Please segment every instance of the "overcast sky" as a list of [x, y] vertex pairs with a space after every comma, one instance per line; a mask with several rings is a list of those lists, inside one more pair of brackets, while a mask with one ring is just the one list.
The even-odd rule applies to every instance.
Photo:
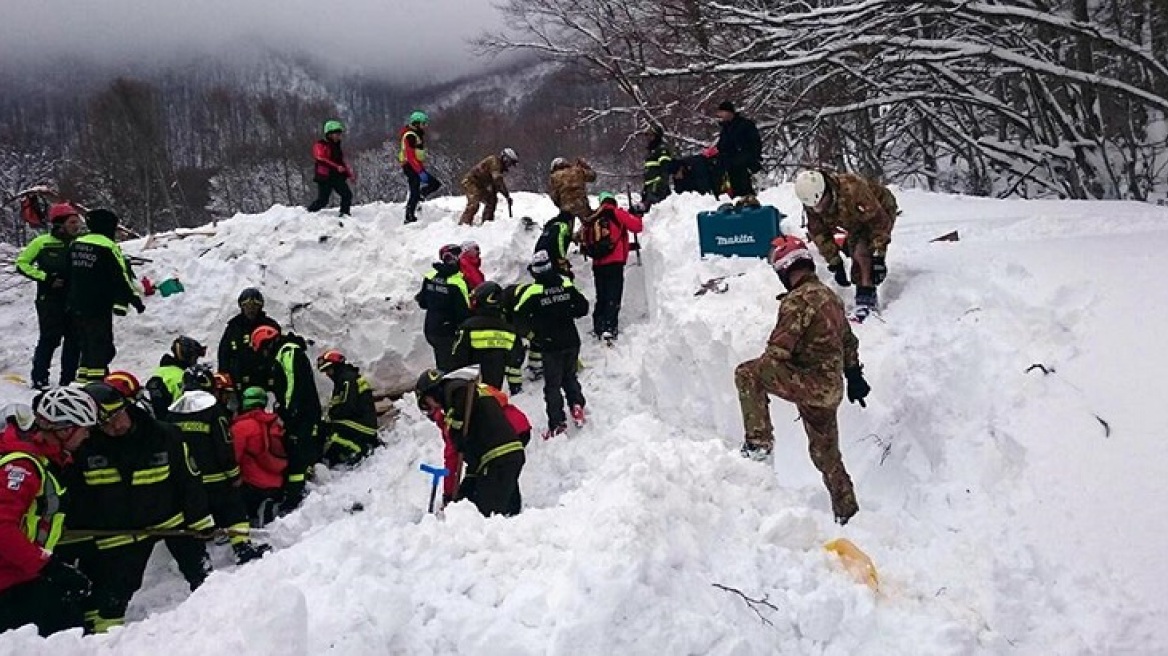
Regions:
[[0, 61], [27, 61], [53, 52], [89, 56], [121, 62], [128, 58], [165, 59], [169, 54], [219, 48], [258, 36], [269, 44], [295, 47], [331, 61], [408, 79], [413, 72], [452, 76], [480, 68], [486, 63], [473, 55], [464, 41], [486, 29], [497, 29], [503, 24], [491, 0], [346, 0], [342, 2], [322, 0], [0, 0]]

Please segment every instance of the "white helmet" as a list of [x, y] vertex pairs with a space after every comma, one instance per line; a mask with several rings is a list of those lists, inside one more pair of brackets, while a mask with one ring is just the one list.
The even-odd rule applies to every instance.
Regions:
[[60, 426], [69, 426], [92, 427], [97, 425], [97, 404], [93, 397], [83, 390], [72, 387], [63, 387], [50, 390], [37, 398], [35, 402], [35, 411], [38, 417], [52, 424]]
[[554, 172], [569, 165], [568, 161], [562, 157], [556, 157], [551, 161], [550, 168], [551, 171]]
[[804, 206], [811, 207], [818, 205], [826, 192], [826, 181], [823, 173], [817, 170], [806, 170], [799, 173], [794, 182], [795, 194]]
[[508, 147], [503, 149], [500, 154], [500, 158], [505, 162], [513, 164], [517, 164], [519, 161], [517, 156], [515, 152], [512, 148]]
[[472, 240], [461, 242], [460, 247], [462, 253], [472, 252], [471, 251], [481, 252], [478, 243]]

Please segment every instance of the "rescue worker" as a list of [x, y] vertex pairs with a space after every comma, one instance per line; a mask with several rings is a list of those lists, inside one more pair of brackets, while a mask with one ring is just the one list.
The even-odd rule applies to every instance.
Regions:
[[112, 371], [103, 378], [103, 382], [112, 387], [122, 395], [126, 400], [154, 416], [154, 408], [150, 401], [150, 395], [142, 386], [136, 376], [130, 372], [121, 370]]
[[317, 197], [307, 208], [307, 212], [317, 212], [327, 205], [334, 191], [338, 194], [340, 201], [339, 216], [349, 216], [352, 197], [352, 192], [347, 181], [354, 176], [345, 161], [341, 145], [344, 129], [343, 124], [337, 120], [327, 120], [323, 126], [324, 137], [316, 142], [313, 147], [314, 169], [314, 178], [318, 191]]
[[557, 215], [544, 224], [539, 237], [536, 242], [533, 252], [546, 251], [551, 258], [557, 271], [570, 279], [574, 279], [571, 263], [568, 258], [568, 249], [573, 240], [573, 230], [575, 218], [570, 212], [560, 211]]
[[578, 427], [586, 421], [584, 409], [586, 401], [577, 377], [577, 371], [581, 342], [574, 320], [588, 314], [589, 303], [572, 281], [564, 277], [555, 270], [547, 253], [541, 250], [535, 254], [528, 268], [535, 282], [525, 287], [516, 302], [515, 313], [533, 331], [532, 348], [542, 354], [545, 405], [548, 421], [548, 429], [543, 435], [545, 440], [565, 432], [567, 425], [564, 409], [565, 394], [571, 415]]
[[[820, 170], [806, 170], [797, 174], [794, 185], [796, 194], [804, 207], [808, 233], [827, 263], [838, 285], [844, 287], [856, 283], [855, 300], [857, 315], [862, 321], [870, 311], [879, 310], [877, 288], [887, 276], [886, 255], [898, 210], [896, 199], [887, 187], [874, 180], [850, 173], [832, 173]], [[835, 242], [836, 228], [841, 228], [848, 233], [842, 250]], [[842, 260], [845, 255], [852, 259], [850, 282]]]
[[433, 349], [436, 368], [446, 371], [453, 369], [451, 360], [456, 331], [469, 314], [469, 289], [459, 265], [460, 247], [449, 243], [439, 250], [439, 260], [433, 263], [433, 269], [425, 275], [420, 291], [415, 295], [415, 300], [421, 309], [425, 310], [424, 333], [427, 342]]
[[417, 222], [416, 210], [419, 202], [434, 193], [441, 187], [441, 183], [426, 167], [425, 130], [428, 123], [428, 115], [421, 111], [415, 111], [410, 114], [407, 125], [400, 129], [398, 136], [398, 161], [407, 180], [409, 191], [405, 211], [405, 224]]
[[14, 263], [18, 273], [36, 282], [36, 308], [39, 332], [38, 341], [34, 350], [31, 375], [31, 387], [38, 390], [48, 390], [51, 361], [57, 346], [62, 346], [60, 365], [59, 385], [63, 386], [72, 382], [78, 366], [79, 355], [78, 338], [71, 326], [67, 309], [69, 260], [68, 245], [81, 234], [83, 222], [77, 210], [70, 203], [56, 203], [49, 208], [48, 215], [51, 228], [49, 233], [37, 236], [19, 253]]
[[699, 154], [681, 158], [670, 163], [668, 169], [673, 182], [674, 192], [679, 193], [692, 192], [717, 196], [719, 191], [716, 181], [719, 175], [715, 161], [703, 154]]
[[761, 159], [762, 151], [761, 139], [756, 124], [737, 112], [732, 102], [724, 101], [717, 107], [716, 116], [720, 126], [720, 132], [715, 150], [720, 168], [724, 171], [729, 183], [730, 195], [739, 199], [738, 204], [753, 207], [759, 206], [751, 176], [762, 169]]
[[315, 463], [322, 459], [322, 443], [319, 435], [322, 413], [312, 364], [306, 353], [306, 343], [298, 335], [282, 333], [269, 326], [259, 326], [251, 336], [252, 347], [266, 359], [274, 363], [272, 390], [277, 400], [277, 412], [284, 424], [288, 465], [285, 474], [281, 512], [286, 514], [297, 508], [303, 500], [307, 475]]
[[252, 526], [259, 528], [273, 521], [279, 514], [288, 462], [283, 425], [277, 414], [267, 411], [268, 396], [266, 391], [259, 387], [250, 387], [243, 391], [241, 413], [232, 423], [231, 430], [235, 455], [240, 467], [242, 483], [240, 489], [245, 507]]
[[463, 191], [467, 198], [467, 206], [460, 219], [460, 224], [472, 226], [479, 207], [483, 206], [483, 223], [493, 221], [497, 202], [497, 195], [502, 194], [507, 203], [510, 213], [513, 202], [507, 187], [504, 174], [519, 163], [514, 149], [508, 147], [503, 149], [498, 155], [489, 155], [469, 170], [462, 180]]
[[240, 406], [240, 400], [239, 391], [232, 378], [227, 372], [215, 372], [212, 393], [218, 403], [227, 413], [229, 418], [233, 418], [238, 411]]
[[[169, 407], [169, 422], [178, 427], [200, 475], [210, 511], [217, 527], [228, 530], [228, 540], [240, 565], [259, 558], [271, 549], [266, 545], [255, 545], [250, 540], [248, 515], [239, 489], [240, 471], [233, 446], [228, 413], [212, 394], [215, 384], [214, 373], [208, 365], [195, 365], [184, 371], [181, 396]], [[174, 554], [176, 546], [181, 549], [191, 542], [167, 538], [167, 543]]]
[[34, 623], [42, 636], [83, 625], [85, 604], [92, 588], [89, 578], [53, 552], [62, 534], [66, 496], [62, 470], [70, 465], [71, 454], [82, 445], [97, 422], [97, 405], [87, 393], [72, 387], [63, 387], [45, 392], [34, 401], [35, 411], [24, 406], [21, 421], [8, 421], [0, 438], [0, 539], [0, 632]]
[[78, 337], [80, 349], [79, 365], [75, 378], [82, 383], [100, 381], [108, 372], [108, 366], [116, 354], [113, 330], [113, 315], [124, 316], [131, 305], [140, 313], [146, 310], [120, 248], [114, 240], [118, 222], [117, 216], [109, 210], [97, 209], [87, 213], [87, 221], [90, 232], [73, 240], [69, 246], [69, 263], [67, 304], [72, 328]]
[[251, 386], [269, 387], [271, 383], [271, 363], [265, 360], [251, 347], [250, 338], [253, 331], [260, 326], [270, 326], [278, 331], [282, 329], [279, 323], [264, 312], [265, 299], [261, 291], [253, 286], [240, 291], [237, 302], [240, 312], [228, 321], [218, 345], [217, 366], [219, 371], [229, 373], [239, 391]]
[[334, 384], [323, 429], [325, 437], [323, 462], [329, 466], [344, 465], [355, 466], [381, 444], [377, 435], [378, 419], [371, 386], [356, 366], [352, 365], [340, 351], [331, 348], [320, 355], [316, 362], [318, 370], [326, 375]]
[[459, 267], [468, 288], [472, 290], [486, 280], [481, 270], [481, 251], [477, 242], [468, 240], [460, 244]]
[[[101, 381], [86, 385], [84, 389], [97, 402], [98, 428], [75, 454], [68, 485], [72, 495], [68, 529], [110, 531], [116, 534], [95, 537], [93, 551], [82, 562], [82, 570], [93, 582], [93, 594], [86, 615], [87, 628], [99, 634], [122, 624], [131, 597], [141, 587], [144, 571], [158, 538], [149, 531], [180, 529], [210, 535], [215, 526], [194, 460], [177, 427], [153, 419], [147, 412], [128, 402], [117, 390]], [[179, 568], [193, 588], [210, 572], [210, 564], [201, 540], [191, 545], [189, 560], [179, 560]]]
[[595, 215], [591, 216], [583, 228], [587, 235], [586, 243], [606, 239], [609, 244], [607, 254], [591, 251], [596, 298], [593, 313], [593, 333], [596, 337], [609, 341], [617, 338], [619, 331], [619, 315], [623, 298], [624, 274], [630, 250], [630, 234], [640, 233], [644, 226], [641, 218], [619, 207], [615, 197], [610, 191], [599, 194], [599, 207]]
[[525, 462], [524, 446], [498, 399], [489, 386], [479, 383], [477, 377], [466, 379], [458, 377], [464, 370], [446, 375], [434, 368], [421, 373], [415, 388], [419, 410], [431, 417], [442, 411], [451, 442], [467, 467], [457, 498], [469, 498], [484, 516], [495, 514], [512, 515], [517, 513], [518, 481]]
[[522, 373], [521, 368], [524, 357], [524, 348], [515, 328], [503, 318], [504, 289], [495, 282], [487, 281], [475, 288], [471, 295], [471, 316], [462, 323], [457, 332], [453, 349], [452, 366], [454, 370], [473, 364], [479, 365], [482, 382], [497, 389], [504, 389], [504, 379], [513, 395], [522, 390]]
[[745, 432], [742, 456], [756, 460], [766, 460], [772, 452], [774, 436], [769, 410], [769, 393], [795, 404], [807, 434], [812, 462], [821, 473], [830, 496], [835, 520], [843, 526], [858, 510], [852, 482], [844, 466], [839, 448], [837, 411], [844, 394], [842, 382], [846, 378], [848, 400], [863, 405], [870, 389], [863, 376], [858, 351], [858, 341], [851, 329], [840, 298], [817, 278], [813, 258], [801, 239], [791, 236], [780, 236], [774, 240], [769, 260], [788, 293], [782, 297], [776, 325], [768, 339], [766, 350], [759, 358], [739, 364], [735, 371], [735, 382], [739, 397]]
[[[522, 342], [527, 354], [526, 359], [528, 376], [532, 381], [541, 379], [543, 375], [542, 355], [532, 347], [533, 332], [524, 317], [519, 316], [516, 310], [516, 306], [524, 291], [532, 283], [518, 283], [509, 285], [504, 288], [501, 306], [503, 319], [514, 327]], [[522, 390], [518, 387], [511, 387], [513, 395]], [[572, 275], [565, 275], [568, 279], [572, 279]]]
[[145, 386], [150, 398], [153, 410], [153, 416], [163, 420], [167, 419], [169, 406], [181, 396], [183, 389], [183, 378], [185, 370], [198, 363], [198, 360], [206, 354], [206, 347], [193, 338], [184, 335], [176, 338], [172, 343], [169, 351], [161, 356], [158, 367], [147, 381]]
[[579, 219], [584, 219], [592, 214], [587, 191], [587, 183], [596, 181], [596, 175], [589, 163], [581, 158], [577, 158], [573, 163], [558, 157], [552, 161], [549, 185], [549, 196], [559, 210]]
[[644, 162], [643, 185], [641, 200], [638, 210], [638, 214], [644, 214], [654, 205], [660, 202], [671, 194], [669, 169], [673, 161], [673, 156], [669, 148], [664, 141], [664, 130], [660, 125], [652, 124], [645, 129], [642, 134], [646, 137], [646, 157]]

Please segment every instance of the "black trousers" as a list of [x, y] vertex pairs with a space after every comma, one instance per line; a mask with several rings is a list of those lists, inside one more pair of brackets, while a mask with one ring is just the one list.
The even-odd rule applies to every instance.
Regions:
[[108, 371], [108, 366], [116, 354], [113, 330], [113, 316], [110, 312], [97, 315], [87, 315], [71, 314], [72, 327], [77, 336], [80, 349], [79, 364], [76, 374], [76, 379], [81, 382], [91, 382], [100, 381]]
[[455, 338], [454, 334], [449, 334], [425, 333], [426, 340], [431, 347], [434, 353], [435, 367], [446, 374], [456, 368], [453, 353]]
[[566, 396], [568, 404], [585, 406], [586, 402], [577, 377], [577, 368], [580, 346], [565, 350], [543, 352], [544, 374], [544, 396], [546, 412], [550, 429], [567, 423], [564, 408], [564, 397]]
[[597, 335], [607, 331], [615, 336], [618, 332], [619, 316], [623, 295], [625, 263], [613, 263], [593, 267], [596, 296], [595, 305], [593, 311], [593, 329]]
[[94, 549], [82, 562], [82, 570], [93, 582], [90, 604], [96, 615], [93, 628], [98, 632], [104, 632], [110, 625], [121, 625], [132, 596], [141, 587], [145, 569], [157, 539], [147, 539], [108, 549]]
[[352, 197], [352, 192], [346, 180], [331, 178], [325, 181], [316, 181], [318, 192], [317, 198], [307, 207], [307, 211], [316, 212], [325, 207], [329, 201], [334, 190], [340, 198], [340, 214], [349, 215]]
[[405, 211], [405, 223], [417, 221], [416, 210], [418, 203], [438, 190], [441, 186], [441, 182], [428, 171], [429, 178], [427, 184], [422, 185], [419, 175], [407, 164], [402, 164], [402, 170], [407, 180], [409, 191]]
[[508, 516], [518, 515], [521, 510], [522, 500], [518, 480], [525, 463], [525, 453], [520, 451], [502, 456], [490, 462], [481, 474], [466, 478], [459, 491], [459, 498], [466, 498], [472, 501], [484, 517], [497, 514]]
[[187, 537], [176, 537], [165, 537], [165, 544], [178, 566], [191, 591], [197, 589], [205, 580], [212, 570], [211, 562], [206, 551], [206, 545], [203, 540]]
[[31, 376], [32, 383], [49, 383], [51, 361], [55, 351], [64, 341], [61, 354], [59, 385], [64, 386], [73, 381], [79, 364], [80, 352], [79, 344], [64, 300], [40, 300], [35, 304], [38, 318], [39, 337], [34, 351]]
[[752, 174], [746, 166], [728, 166], [727, 173], [733, 196], [739, 198], [750, 195], [755, 195], [756, 192], [753, 186]]
[[0, 592], [0, 632], [31, 624], [36, 625], [40, 636], [47, 636], [56, 632], [83, 626], [84, 610], [80, 605], [63, 602], [60, 598], [61, 592], [42, 578], [38, 578], [16, 585]]
[[273, 521], [278, 516], [279, 504], [284, 494], [280, 488], [267, 489], [259, 488], [245, 483], [240, 486], [241, 496], [252, 527], [260, 528]]

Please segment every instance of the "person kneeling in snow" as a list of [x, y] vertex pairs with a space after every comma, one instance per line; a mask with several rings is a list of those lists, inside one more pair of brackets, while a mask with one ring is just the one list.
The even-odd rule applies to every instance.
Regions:
[[381, 444], [377, 436], [378, 421], [372, 389], [357, 367], [349, 363], [343, 353], [331, 348], [317, 358], [317, 368], [331, 380], [334, 386], [323, 428], [325, 439], [323, 461], [329, 467], [344, 465], [355, 466]]
[[836, 521], [843, 526], [858, 510], [852, 482], [844, 466], [839, 448], [837, 410], [844, 393], [841, 378], [846, 377], [848, 400], [865, 406], [864, 400], [870, 389], [863, 377], [858, 351], [858, 341], [851, 329], [840, 298], [817, 278], [811, 254], [802, 240], [792, 236], [780, 236], [774, 240], [769, 260], [788, 293], [782, 297], [777, 323], [769, 338], [765, 353], [756, 359], [741, 363], [734, 371], [745, 431], [743, 457], [763, 461], [771, 455], [774, 438], [767, 394], [772, 394], [795, 403], [809, 439], [811, 459], [821, 474], [829, 492]]
[[[519, 512], [519, 477], [525, 463], [524, 440], [497, 395], [498, 391], [478, 382], [477, 368], [469, 367], [445, 375], [436, 369], [428, 369], [421, 374], [415, 388], [419, 410], [433, 418], [441, 411], [451, 441], [467, 468], [466, 478], [458, 492], [458, 499], [466, 498], [472, 501], [485, 517], [494, 514], [513, 515]], [[461, 470], [461, 462], [452, 469], [452, 476], [457, 476]]]
[[277, 518], [283, 494], [284, 479], [288, 461], [284, 438], [284, 427], [279, 417], [274, 413], [267, 411], [268, 395], [263, 388], [252, 386], [243, 391], [241, 413], [234, 421], [231, 428], [235, 456], [239, 464], [242, 482], [240, 491], [252, 526], [260, 528]]

